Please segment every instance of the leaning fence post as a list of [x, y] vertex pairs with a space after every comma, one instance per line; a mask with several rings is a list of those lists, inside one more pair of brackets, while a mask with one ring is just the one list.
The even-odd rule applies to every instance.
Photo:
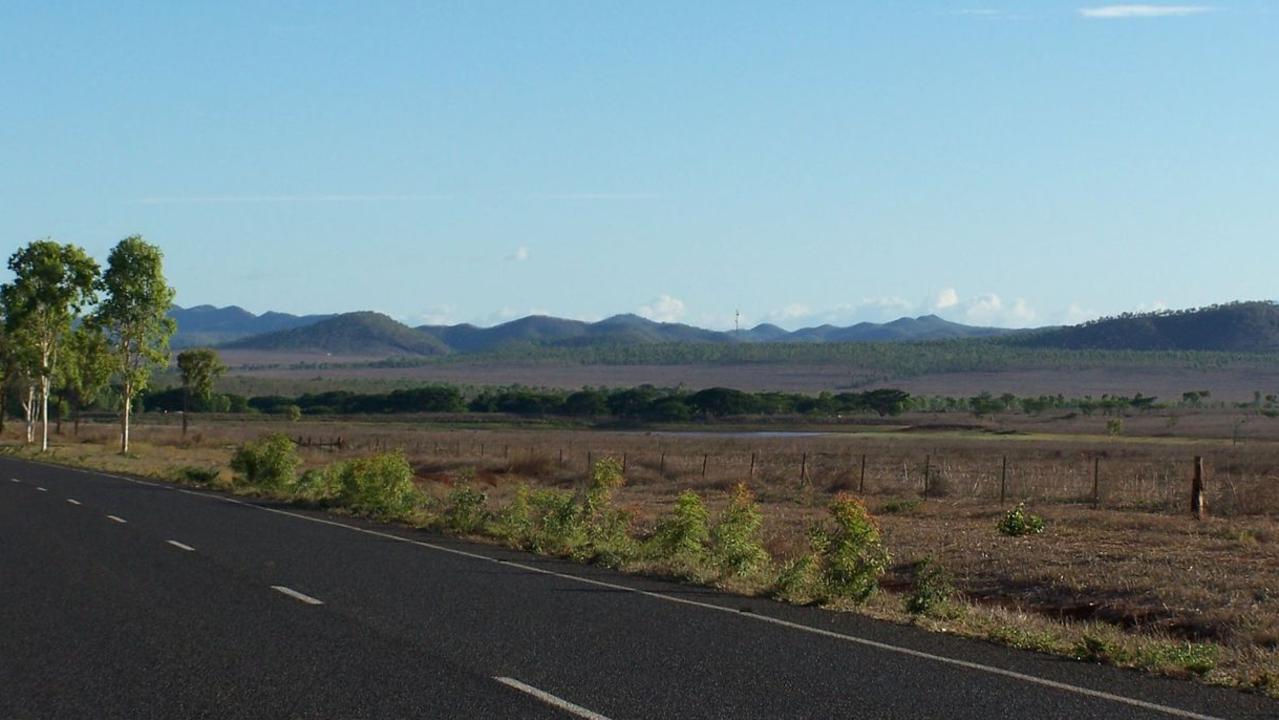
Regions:
[[861, 461], [859, 485], [859, 494], [864, 494], [865, 488], [866, 470], [867, 460], [867, 456], [864, 452], [861, 456]]
[[750, 470], [749, 477], [753, 480], [755, 476], [756, 460], [756, 453], [752, 451], [750, 462]]
[[628, 463], [628, 454], [623, 452], [622, 465], [622, 474], [625, 475], [627, 471]]
[[701, 472], [701, 476], [703, 480], [706, 478], [708, 458], [708, 454], [704, 454]]
[[1194, 516], [1198, 520], [1202, 520], [1207, 514], [1206, 499], [1204, 495], [1204, 465], [1202, 456], [1195, 456], [1194, 461], [1194, 473], [1192, 483], [1191, 510]]
[[929, 479], [931, 467], [931, 455], [926, 455], [925, 467], [923, 477], [923, 496], [926, 498], [929, 494]]
[[660, 456], [659, 465], [659, 474], [665, 475], [666, 454], [665, 451], [662, 451]]
[[803, 483], [807, 481], [807, 454], [806, 452], [802, 454], [801, 465], [801, 471], [800, 482]]

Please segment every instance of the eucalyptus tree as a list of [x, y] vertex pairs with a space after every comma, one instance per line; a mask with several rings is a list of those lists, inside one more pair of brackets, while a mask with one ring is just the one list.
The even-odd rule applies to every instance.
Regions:
[[96, 401], [103, 389], [107, 387], [113, 374], [113, 358], [105, 335], [93, 322], [83, 322], [67, 336], [62, 358], [57, 370], [57, 385], [59, 394], [68, 404], [72, 413], [75, 432], [77, 436], [83, 409]]
[[185, 437], [188, 427], [188, 417], [192, 408], [192, 400], [197, 398], [206, 404], [212, 396], [214, 382], [225, 372], [226, 367], [221, 361], [216, 351], [206, 348], [185, 350], [178, 354], [177, 363], [182, 380], [183, 400], [182, 435]]
[[147, 387], [153, 367], [167, 365], [169, 358], [169, 339], [175, 330], [176, 324], [167, 314], [175, 295], [174, 289], [167, 284], [163, 274], [163, 255], [159, 248], [134, 235], [122, 240], [111, 251], [100, 283], [105, 295], [92, 320], [105, 333], [112, 357], [113, 373], [120, 387], [121, 453], [127, 453], [129, 448], [130, 414], [134, 397]]
[[[33, 242], [13, 253], [7, 264], [15, 278], [0, 290], [0, 299], [5, 307], [6, 328], [16, 341], [28, 373], [38, 384], [39, 413], [42, 423], [41, 451], [48, 450], [48, 402], [60, 348], [82, 308], [95, 300], [95, 287], [98, 276], [98, 264], [81, 248], [46, 239]], [[31, 441], [32, 402], [32, 388], [28, 385], [28, 441]]]

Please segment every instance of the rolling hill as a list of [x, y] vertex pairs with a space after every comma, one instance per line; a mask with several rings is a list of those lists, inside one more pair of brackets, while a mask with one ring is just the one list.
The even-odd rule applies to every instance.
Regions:
[[1102, 319], [1075, 326], [1043, 329], [1010, 337], [1005, 342], [1025, 347], [1065, 349], [1120, 350], [1170, 350], [1238, 352], [1271, 352], [1279, 350], [1279, 306], [1268, 300], [1225, 304], [1198, 309], [1124, 315]]
[[433, 336], [406, 326], [382, 314], [367, 311], [342, 314], [308, 325], [247, 338], [224, 344], [223, 348], [279, 351], [312, 352], [349, 356], [424, 356], [441, 355], [450, 352], [449, 347]]
[[331, 317], [331, 315], [316, 315], [298, 316], [285, 313], [269, 312], [257, 315], [238, 306], [218, 307], [210, 305], [201, 305], [188, 308], [174, 306], [167, 314], [177, 322], [178, 328], [170, 343], [173, 348], [220, 345], [251, 336], [309, 325]]

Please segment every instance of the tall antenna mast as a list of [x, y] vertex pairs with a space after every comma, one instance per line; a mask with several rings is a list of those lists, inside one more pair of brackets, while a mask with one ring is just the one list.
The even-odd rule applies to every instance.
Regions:
[[739, 309], [735, 311], [735, 333], [740, 335], [740, 311]]

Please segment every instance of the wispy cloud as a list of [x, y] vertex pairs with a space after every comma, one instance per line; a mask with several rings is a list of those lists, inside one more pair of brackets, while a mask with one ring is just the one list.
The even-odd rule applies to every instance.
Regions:
[[569, 193], [554, 193], [533, 195], [533, 199], [546, 200], [579, 201], [617, 201], [648, 200], [657, 199], [659, 195], [651, 193], [612, 193], [590, 192], [571, 192]]
[[529, 259], [530, 251], [527, 246], [521, 245], [512, 252], [504, 256], [502, 261], [509, 262], [523, 262]]
[[447, 194], [281, 194], [277, 195], [213, 195], [191, 196], [158, 196], [144, 197], [134, 201], [140, 204], [158, 205], [175, 204], [260, 204], [283, 203], [345, 203], [397, 201], [446, 200], [455, 197]]
[[1078, 12], [1082, 17], [1092, 19], [1121, 19], [1144, 18], [1181, 17], [1195, 15], [1214, 11], [1214, 7], [1202, 5], [1170, 5], [1148, 4], [1119, 4], [1113, 5], [1080, 8]]

